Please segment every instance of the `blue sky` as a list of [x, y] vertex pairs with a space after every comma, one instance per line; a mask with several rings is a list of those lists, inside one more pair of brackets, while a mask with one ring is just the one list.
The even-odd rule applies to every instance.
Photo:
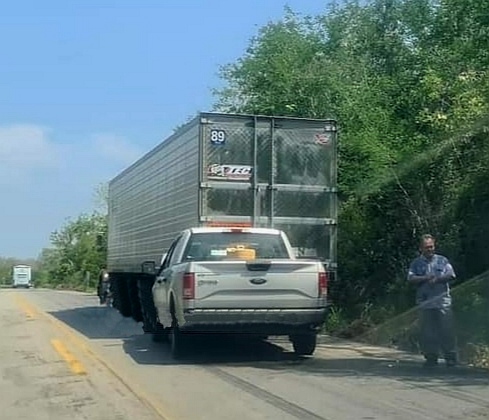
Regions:
[[108, 180], [171, 133], [172, 129], [197, 112], [211, 110], [214, 100], [210, 89], [221, 85], [217, 73], [220, 66], [241, 57], [260, 26], [283, 17], [285, 4], [301, 14], [317, 14], [325, 9], [327, 2], [319, 0], [249, 0], [245, 1], [205, 0], [114, 0], [110, 1], [18, 0], [2, 3], [0, 16], [0, 256], [36, 257], [42, 248], [49, 245], [49, 233], [62, 226], [66, 220], [93, 209], [95, 186]]

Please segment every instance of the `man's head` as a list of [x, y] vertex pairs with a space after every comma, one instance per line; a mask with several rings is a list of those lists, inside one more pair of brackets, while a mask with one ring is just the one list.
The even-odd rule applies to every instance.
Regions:
[[426, 234], [421, 237], [420, 244], [420, 250], [423, 256], [429, 259], [431, 259], [433, 256], [435, 252], [435, 239], [431, 234]]

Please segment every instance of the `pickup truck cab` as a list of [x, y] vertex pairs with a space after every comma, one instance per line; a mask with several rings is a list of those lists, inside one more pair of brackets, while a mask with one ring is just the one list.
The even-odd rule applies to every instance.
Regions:
[[284, 335], [289, 337], [297, 354], [312, 355], [316, 346], [317, 331], [325, 320], [327, 305], [327, 275], [321, 262], [297, 259], [284, 232], [275, 229], [257, 228], [220, 228], [200, 227], [185, 230], [174, 240], [157, 272], [152, 292], [159, 323], [170, 335], [173, 356], [178, 358], [192, 332], [218, 332], [255, 334], [261, 336]]

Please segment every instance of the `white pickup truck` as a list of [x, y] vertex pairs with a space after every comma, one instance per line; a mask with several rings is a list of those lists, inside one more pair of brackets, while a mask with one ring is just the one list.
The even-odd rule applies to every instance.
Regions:
[[302, 355], [312, 355], [316, 346], [317, 332], [325, 319], [327, 307], [327, 275], [321, 262], [297, 259], [285, 234], [280, 230], [260, 228], [217, 228], [203, 227], [184, 230], [173, 243], [156, 275], [152, 293], [161, 331], [169, 333], [173, 357], [179, 358], [192, 332], [219, 332], [255, 334], [260, 336], [279, 335], [288, 336], [296, 353]]

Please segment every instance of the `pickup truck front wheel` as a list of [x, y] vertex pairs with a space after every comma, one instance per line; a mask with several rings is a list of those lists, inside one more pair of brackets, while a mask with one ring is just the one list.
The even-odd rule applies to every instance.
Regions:
[[317, 334], [305, 333], [307, 334], [299, 334], [290, 336], [290, 340], [292, 343], [294, 351], [297, 355], [311, 355], [314, 353], [317, 343]]
[[170, 336], [171, 354], [174, 359], [180, 359], [185, 353], [187, 349], [187, 338], [185, 334], [179, 329], [178, 324], [174, 319], [171, 327]]
[[138, 293], [143, 323], [143, 329], [145, 333], [151, 333], [154, 342], [163, 342], [167, 341], [169, 333], [169, 328], [166, 328], [159, 322], [152, 294], [152, 288], [154, 280], [150, 278], [141, 278], [137, 280]]
[[153, 332], [152, 337], [153, 342], [157, 342], [158, 343], [163, 342], [167, 342], [168, 341], [170, 332], [169, 333], [170, 328], [165, 328], [161, 323], [157, 322]]

